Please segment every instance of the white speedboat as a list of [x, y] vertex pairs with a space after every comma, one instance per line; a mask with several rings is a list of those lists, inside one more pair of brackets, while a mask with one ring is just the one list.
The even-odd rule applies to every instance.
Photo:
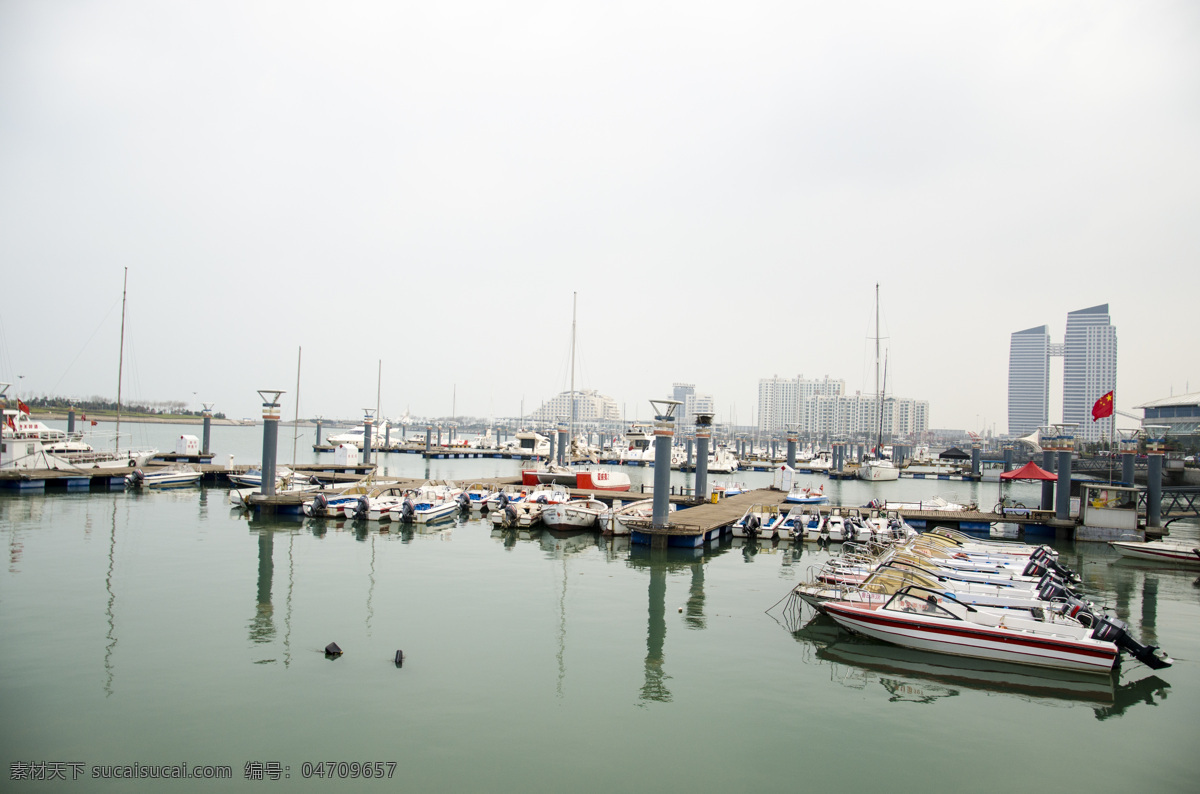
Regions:
[[824, 611], [843, 627], [866, 636], [906, 647], [935, 652], [1055, 668], [1103, 673], [1110, 673], [1122, 648], [1154, 669], [1170, 666], [1172, 660], [1157, 655], [1157, 648], [1140, 645], [1130, 637], [1124, 623], [1106, 616], [1098, 616], [1094, 625], [1086, 627], [1071, 619], [1041, 621], [1011, 613], [1003, 613], [972, 607], [945, 593], [918, 586], [906, 586], [883, 603], [829, 601], [824, 604]]
[[133, 487], [159, 488], [180, 487], [198, 484], [203, 474], [197, 469], [186, 466], [172, 466], [146, 472], [139, 468], [126, 476], [126, 483]]
[[824, 495], [824, 485], [814, 489], [810, 486], [802, 486], [797, 483], [795, 483], [785, 498], [786, 502], [798, 504], [824, 504], [829, 502], [828, 497]]
[[1158, 561], [1200, 567], [1200, 543], [1167, 540], [1146, 542], [1110, 541], [1108, 545], [1115, 549], [1121, 556], [1130, 559]]

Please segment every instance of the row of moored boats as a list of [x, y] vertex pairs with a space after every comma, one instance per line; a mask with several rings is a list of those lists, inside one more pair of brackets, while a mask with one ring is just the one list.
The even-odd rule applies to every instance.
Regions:
[[978, 539], [943, 527], [919, 534], [895, 534], [843, 545], [842, 552], [811, 572], [810, 580], [795, 586], [791, 598], [804, 602], [853, 632], [905, 647], [954, 655], [1079, 671], [1110, 673], [1123, 651], [1156, 670], [1173, 663], [1155, 647], [1143, 645], [1132, 637], [1127, 625], [1085, 598], [1078, 575], [1059, 562], [1057, 552], [1048, 546], [1033, 546], [1019, 542]]

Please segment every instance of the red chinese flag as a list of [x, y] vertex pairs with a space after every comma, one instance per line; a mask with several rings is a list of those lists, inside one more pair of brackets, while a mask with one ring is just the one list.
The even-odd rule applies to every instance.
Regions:
[[91, 425], [94, 426], [98, 425], [98, 421], [96, 420], [91, 420]]
[[1093, 421], [1097, 421], [1102, 418], [1112, 416], [1114, 412], [1114, 392], [1110, 391], [1097, 400], [1092, 409], [1092, 413]]
[[7, 417], [7, 423], [8, 427], [14, 431], [16, 430], [13, 418], [11, 415]]
[[28, 415], [26, 416], [30, 415], [30, 410], [27, 404], [26, 404], [18, 398], [18, 410]]

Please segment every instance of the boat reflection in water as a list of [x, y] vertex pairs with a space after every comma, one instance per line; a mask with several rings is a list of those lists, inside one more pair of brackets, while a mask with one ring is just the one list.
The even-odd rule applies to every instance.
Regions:
[[931, 703], [943, 698], [959, 696], [964, 689], [1011, 696], [1023, 699], [1092, 707], [1098, 720], [1122, 715], [1129, 707], [1139, 703], [1154, 705], [1166, 699], [1170, 685], [1142, 665], [1130, 661], [1126, 674], [1100, 675], [940, 654], [893, 645], [854, 635], [842, 630], [828, 617], [819, 614], [806, 625], [792, 632], [796, 640], [806, 646], [803, 660], [809, 664], [830, 664], [834, 681], [856, 688], [865, 688], [875, 683], [889, 693], [889, 700]]

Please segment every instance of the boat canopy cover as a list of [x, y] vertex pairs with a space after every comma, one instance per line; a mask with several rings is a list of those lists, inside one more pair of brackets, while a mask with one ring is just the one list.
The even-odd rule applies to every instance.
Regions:
[[1057, 475], [1047, 471], [1038, 466], [1032, 460], [1020, 468], [1000, 474], [1001, 480], [1057, 480]]

